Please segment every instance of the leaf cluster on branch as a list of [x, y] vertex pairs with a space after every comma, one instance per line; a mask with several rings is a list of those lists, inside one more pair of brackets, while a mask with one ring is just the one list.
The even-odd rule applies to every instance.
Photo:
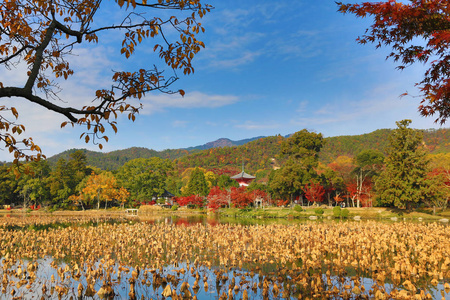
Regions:
[[399, 64], [398, 69], [402, 69], [416, 62], [426, 64], [430, 67], [426, 71], [422, 80], [416, 84], [421, 92], [422, 101], [419, 110], [422, 115], [427, 116], [437, 115], [436, 122], [445, 123], [450, 116], [450, 4], [448, 0], [412, 0], [405, 2], [391, 0], [378, 2], [365, 2], [361, 4], [345, 4], [337, 2], [339, 13], [351, 13], [362, 18], [369, 16], [373, 17], [373, 23], [362, 36], [357, 39], [360, 44], [375, 43], [377, 48], [384, 46], [392, 47], [392, 52], [387, 56]]
[[[107, 4], [99, 0], [8, 0], [0, 2], [0, 64], [8, 71], [25, 64], [27, 68], [23, 84], [14, 87], [0, 81], [0, 98], [18, 97], [68, 118], [60, 125], [85, 126], [87, 131], [81, 135], [87, 142], [92, 141], [102, 148], [99, 139], [109, 140], [105, 133], [105, 126], [109, 125], [113, 131], [117, 131], [116, 119], [120, 113], [127, 113], [130, 120], [134, 121], [136, 115], [142, 108], [140, 99], [150, 92], [155, 91], [184, 94], [183, 90], [174, 91], [169, 88], [178, 78], [176, 70], [180, 70], [185, 74], [194, 73], [192, 59], [206, 45], [195, 37], [204, 30], [199, 20], [213, 7], [198, 0], [153, 0], [116, 0], [111, 4]], [[121, 48], [117, 50], [127, 58], [133, 55], [139, 45], [152, 43], [154, 50], [173, 74], [169, 76], [155, 66], [148, 69], [112, 71], [111, 86], [99, 86], [90, 99], [82, 99], [72, 107], [60, 97], [61, 89], [57, 82], [62, 79], [67, 80], [75, 73], [70, 64], [70, 56], [79, 44], [102, 44], [102, 32], [113, 31], [123, 35]], [[30, 138], [19, 140], [13, 137], [25, 132], [25, 125], [13, 123], [20, 115], [15, 107], [0, 106], [0, 140], [14, 155], [16, 163], [19, 159], [34, 160], [43, 157], [41, 149]], [[106, 19], [104, 5], [115, 5], [117, 14], [107, 16], [110, 24], [99, 26], [97, 19]], [[175, 15], [164, 18], [155, 16], [157, 10], [173, 10]], [[12, 119], [8, 119], [4, 114], [8, 111], [12, 113]], [[174, 40], [169, 39], [167, 32], [171, 32], [170, 37], [175, 36]], [[37, 151], [34, 155], [24, 150]], [[82, 105], [90, 100], [92, 105]]]

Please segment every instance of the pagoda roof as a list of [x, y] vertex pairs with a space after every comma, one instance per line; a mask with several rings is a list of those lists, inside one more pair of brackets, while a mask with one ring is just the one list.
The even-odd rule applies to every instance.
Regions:
[[249, 179], [254, 179], [257, 177], [248, 174], [243, 171], [242, 172], [231, 177], [229, 178], [234, 179], [238, 179], [242, 178]]

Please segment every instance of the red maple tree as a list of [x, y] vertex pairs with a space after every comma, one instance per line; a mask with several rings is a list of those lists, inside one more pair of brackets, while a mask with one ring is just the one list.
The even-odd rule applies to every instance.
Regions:
[[306, 185], [303, 189], [303, 190], [308, 201], [313, 202], [322, 202], [324, 197], [325, 191], [324, 187], [319, 183], [315, 183], [311, 180], [309, 184]]
[[211, 188], [210, 192], [207, 198], [208, 202], [207, 207], [213, 211], [215, 211], [220, 208], [228, 206], [230, 197], [229, 193], [226, 189], [222, 189], [216, 186], [212, 188]]
[[234, 207], [240, 208], [244, 208], [250, 205], [253, 201], [252, 195], [246, 191], [246, 187], [242, 186], [238, 188], [234, 187], [231, 187], [230, 193], [231, 199], [231, 201]]
[[191, 196], [179, 197], [175, 198], [174, 201], [174, 202], [178, 203], [178, 205], [182, 206], [191, 205], [195, 206], [200, 207], [200, 208], [204, 206], [204, 201], [203, 197], [196, 195], [189, 195]]
[[422, 103], [419, 107], [420, 113], [425, 116], [438, 115], [435, 121], [443, 124], [450, 115], [450, 21], [450, 6], [448, 0], [412, 0], [405, 2], [391, 0], [379, 2], [365, 2], [361, 4], [345, 4], [337, 2], [341, 13], [352, 13], [361, 18], [372, 16], [374, 20], [373, 24], [367, 29], [365, 34], [357, 39], [360, 44], [375, 43], [377, 48], [383, 45], [391, 47], [393, 51], [387, 56], [399, 64], [398, 69], [402, 69], [416, 62], [420, 62], [429, 65], [422, 80], [417, 84], [422, 94]]

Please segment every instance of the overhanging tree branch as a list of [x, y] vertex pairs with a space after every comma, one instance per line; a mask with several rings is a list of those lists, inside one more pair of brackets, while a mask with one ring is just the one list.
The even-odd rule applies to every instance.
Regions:
[[[169, 88], [178, 78], [175, 71], [180, 68], [185, 75], [193, 72], [192, 59], [205, 45], [195, 37], [205, 30], [197, 20], [203, 17], [212, 7], [199, 0], [182, 1], [176, 0], [163, 1], [155, 0], [151, 3], [133, 0], [115, 0], [118, 12], [124, 12], [118, 20], [111, 19], [111, 25], [90, 28], [96, 17], [101, 17], [100, 0], [61, 0], [45, 1], [11, 0], [0, 4], [0, 64], [8, 68], [23, 64], [28, 66], [27, 78], [23, 86], [14, 86], [0, 81], [0, 98], [9, 97], [18, 97], [65, 116], [69, 121], [62, 124], [81, 125], [86, 127], [87, 131], [82, 135], [87, 143], [91, 136], [107, 140], [104, 124], [108, 124], [117, 132], [115, 120], [119, 113], [127, 113], [130, 120], [134, 120], [142, 107], [141, 100], [147, 93], [154, 91], [185, 94], [183, 90], [173, 91]], [[145, 43], [156, 52], [166, 66], [174, 72], [173, 76], [164, 77], [163, 71], [159, 71], [156, 66], [152, 69], [143, 68], [136, 72], [115, 71], [110, 86], [106, 88], [99, 86], [90, 99], [84, 99], [79, 103], [72, 102], [70, 106], [54, 102], [54, 96], [61, 100], [65, 100], [57, 80], [68, 80], [74, 72], [69, 66], [70, 54], [77, 44], [100, 43], [101, 33], [107, 31], [117, 31], [123, 34], [122, 46], [118, 50], [126, 59], [134, 54], [139, 44]], [[24, 128], [12, 126], [12, 123], [0, 118], [0, 135], [7, 137], [22, 133]], [[33, 155], [25, 155], [22, 149], [14, 148], [14, 138], [9, 144], [0, 139], [14, 154], [16, 158], [34, 159]], [[146, 14], [157, 9], [171, 9], [175, 14], [164, 19], [154, 16], [149, 18]], [[168, 27], [180, 34], [171, 35], [170, 39], [162, 33]], [[149, 46], [153, 38], [163, 36], [163, 46], [155, 42]], [[40, 147], [28, 142], [29, 149], [39, 151]], [[9, 107], [14, 116], [18, 118], [18, 111], [13, 107]], [[16, 128], [14, 132], [7, 132], [8, 128]], [[88, 101], [92, 101], [93, 105], [85, 105]], [[0, 108], [0, 112], [5, 112], [6, 108]], [[183, 16], [185, 10], [190, 12]]]

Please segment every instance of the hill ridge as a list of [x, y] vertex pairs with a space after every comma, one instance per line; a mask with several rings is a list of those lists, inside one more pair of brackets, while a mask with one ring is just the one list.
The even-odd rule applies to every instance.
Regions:
[[[201, 166], [210, 169], [220, 169], [239, 170], [242, 165], [242, 161], [245, 160], [246, 170], [253, 172], [272, 168], [270, 159], [274, 158], [281, 163], [282, 159], [279, 155], [279, 145], [287, 136], [276, 135], [267, 137], [261, 136], [235, 141], [225, 138], [221, 138], [203, 145], [193, 147], [158, 151], [142, 147], [132, 147], [125, 149], [112, 151], [107, 153], [92, 151], [85, 149], [70, 149], [47, 159], [53, 164], [60, 158], [69, 159], [69, 154], [77, 150], [82, 150], [87, 156], [88, 164], [106, 170], [115, 170], [128, 161], [137, 158], [144, 158], [157, 157], [174, 160], [181, 169], [189, 167]], [[392, 129], [379, 129], [372, 132], [359, 135], [346, 135], [324, 138], [325, 144], [321, 151], [319, 156], [322, 163], [328, 164], [341, 155], [354, 156], [363, 150], [374, 149], [384, 152], [388, 144], [388, 137]], [[431, 153], [441, 153], [450, 152], [450, 129], [423, 129], [425, 147]]]

